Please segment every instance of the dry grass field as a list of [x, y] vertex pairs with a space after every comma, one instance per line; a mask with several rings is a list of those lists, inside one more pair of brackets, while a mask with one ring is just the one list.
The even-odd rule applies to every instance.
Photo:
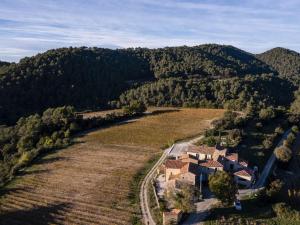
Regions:
[[209, 126], [209, 121], [222, 115], [224, 110], [196, 109], [183, 109], [177, 111], [151, 115], [125, 123], [97, 130], [76, 139], [77, 143], [67, 148], [48, 155], [40, 159], [6, 188], [1, 191], [0, 224], [10, 225], [23, 224], [21, 225], [64, 224], [132, 224], [131, 220], [136, 211], [129, 198], [133, 178], [154, 155], [161, 154], [161, 147], [175, 140], [192, 136], [200, 133]]

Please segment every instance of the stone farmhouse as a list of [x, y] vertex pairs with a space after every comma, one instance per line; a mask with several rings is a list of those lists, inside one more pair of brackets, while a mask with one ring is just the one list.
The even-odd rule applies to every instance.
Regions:
[[188, 183], [192, 185], [199, 184], [201, 175], [203, 181], [207, 181], [209, 175], [214, 173], [219, 170], [230, 172], [234, 175], [234, 178], [237, 183], [246, 187], [250, 187], [252, 185], [254, 178], [254, 171], [248, 167], [248, 163], [245, 161], [240, 159], [238, 153], [230, 153], [227, 148], [220, 146], [211, 147], [205, 146], [198, 146], [192, 145], [187, 147], [183, 153], [174, 159], [170, 159], [166, 161], [164, 165], [165, 177], [167, 186], [178, 187], [182, 183]]

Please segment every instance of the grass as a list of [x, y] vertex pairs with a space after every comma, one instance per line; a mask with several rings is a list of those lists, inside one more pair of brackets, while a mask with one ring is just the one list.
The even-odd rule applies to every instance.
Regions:
[[[160, 148], [171, 142], [201, 133], [209, 127], [209, 121], [223, 115], [224, 110], [198, 109], [183, 109], [178, 111], [168, 112], [147, 116], [125, 123], [97, 130], [76, 139], [76, 144], [38, 160], [35, 165], [27, 170], [6, 189], [2, 199], [0, 220], [4, 219], [9, 225], [12, 220], [22, 221], [22, 218], [27, 218], [29, 224], [37, 224], [47, 218], [47, 222], [51, 224], [98, 224], [100, 220], [102, 224], [132, 224], [134, 218], [137, 223], [140, 217], [138, 206], [138, 194], [140, 181], [155, 162], [162, 152]], [[55, 204], [63, 207], [53, 207]], [[36, 213], [40, 208], [42, 213]]]

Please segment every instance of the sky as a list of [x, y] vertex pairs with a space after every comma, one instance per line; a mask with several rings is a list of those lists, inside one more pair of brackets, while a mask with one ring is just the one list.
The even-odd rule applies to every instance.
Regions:
[[274, 47], [284, 47], [300, 52], [300, 0], [0, 0], [0, 60], [17, 62], [20, 58], [37, 54], [53, 48], [74, 46], [103, 47], [111, 48], [146, 47], [151, 48], [186, 45], [190, 46], [208, 43], [232, 45], [254, 53], [259, 53]]

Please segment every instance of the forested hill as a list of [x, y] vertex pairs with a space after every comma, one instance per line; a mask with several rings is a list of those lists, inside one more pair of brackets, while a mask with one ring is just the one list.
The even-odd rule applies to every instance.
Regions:
[[267, 65], [251, 54], [231, 46], [211, 44], [192, 47], [183, 46], [154, 49], [147, 49], [143, 48], [114, 50], [98, 48], [64, 48], [48, 51], [30, 58], [26, 57], [18, 63], [13, 63], [0, 70], [0, 121], [13, 122], [21, 116], [43, 111], [47, 108], [65, 105], [72, 105], [79, 109], [83, 109], [107, 106], [108, 102], [114, 99], [118, 99], [119, 95], [137, 83], [165, 78], [184, 77], [194, 77], [210, 79], [215, 78], [223, 79], [233, 77], [244, 78], [247, 74], [254, 75], [268, 73], [276, 73]]
[[276, 70], [277, 70], [281, 77], [283, 77], [293, 82], [297, 85], [299, 85], [300, 83], [300, 54], [297, 52], [287, 49], [278, 47], [257, 55], [257, 57]]
[[149, 62], [152, 71], [153, 71], [156, 78], [162, 78], [187, 75], [192, 75], [197, 74], [203, 77], [217, 77], [221, 78], [237, 76], [243, 76], [247, 74], [258, 74], [274, 72], [270, 69], [271, 68], [251, 54], [231, 46], [212, 44], [208, 44], [191, 47], [184, 46], [180, 47], [171, 47], [155, 49], [136, 49], [135, 51], [140, 55], [147, 58]]

